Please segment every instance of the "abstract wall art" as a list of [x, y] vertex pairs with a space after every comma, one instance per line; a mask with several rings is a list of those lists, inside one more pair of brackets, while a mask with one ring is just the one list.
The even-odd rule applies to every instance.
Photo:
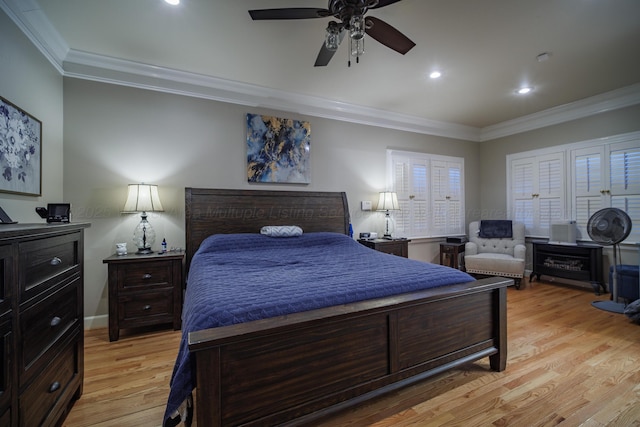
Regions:
[[310, 184], [310, 170], [309, 166], [311, 134], [310, 122], [252, 114], [246, 114], [247, 132], [247, 172], [248, 182], [255, 183], [287, 183]]
[[4, 192], [37, 196], [41, 196], [41, 157], [42, 123], [37, 119], [2, 97], [0, 97], [0, 191]]

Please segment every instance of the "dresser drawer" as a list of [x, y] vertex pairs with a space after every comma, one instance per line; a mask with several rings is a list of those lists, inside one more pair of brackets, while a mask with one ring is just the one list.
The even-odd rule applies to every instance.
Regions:
[[57, 411], [52, 410], [57, 406], [63, 405], [74, 390], [69, 386], [76, 383], [75, 379], [79, 377], [79, 355], [83, 351], [79, 346], [76, 333], [64, 347], [29, 387], [19, 396], [20, 426], [47, 426], [56, 424], [56, 418], [50, 419]]
[[20, 344], [20, 359], [19, 366], [21, 374], [21, 385], [25, 384], [39, 371], [41, 367], [49, 363], [47, 353], [54, 355], [55, 351], [48, 352], [53, 348], [59, 340], [72, 329], [79, 329], [78, 306], [83, 303], [79, 299], [79, 280], [77, 279], [73, 282], [26, 309], [22, 314], [19, 323], [19, 327], [21, 335]]
[[[2, 347], [2, 354], [0, 354], [0, 415], [7, 408], [11, 407], [11, 395], [13, 387], [13, 368], [14, 364], [13, 355], [13, 335], [11, 327], [11, 319], [10, 315], [0, 317], [0, 347]], [[0, 422], [0, 426], [7, 426], [11, 424]], [[11, 415], [10, 410], [6, 410], [9, 415]]]
[[12, 265], [13, 257], [11, 245], [0, 246], [0, 316], [11, 309], [12, 285], [13, 278], [12, 275]]
[[146, 288], [150, 286], [156, 286], [165, 287], [172, 283], [172, 263], [168, 263], [163, 261], [149, 261], [151, 262], [118, 265], [118, 283], [121, 289]]
[[10, 426], [12, 425], [11, 420], [11, 409], [13, 408], [8, 408], [4, 413], [0, 408], [0, 426]]
[[51, 286], [79, 272], [79, 243], [80, 233], [72, 233], [66, 235], [23, 242], [19, 243], [20, 287], [20, 302], [24, 302], [42, 292]]
[[119, 311], [119, 324], [120, 328], [128, 328], [163, 323], [169, 323], [173, 321], [174, 307], [173, 288], [166, 288], [144, 292], [134, 292], [121, 295], [118, 299]]

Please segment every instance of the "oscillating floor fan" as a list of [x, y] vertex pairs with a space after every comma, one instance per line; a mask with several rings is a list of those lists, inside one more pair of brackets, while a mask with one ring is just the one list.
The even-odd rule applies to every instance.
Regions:
[[625, 304], [618, 303], [617, 250], [618, 244], [627, 238], [631, 232], [632, 224], [630, 217], [623, 210], [616, 208], [605, 208], [594, 213], [589, 219], [587, 225], [587, 231], [591, 239], [595, 242], [604, 245], [613, 245], [613, 261], [612, 284], [612, 300], [608, 301], [595, 301], [591, 304], [597, 308], [616, 313], [624, 313]]

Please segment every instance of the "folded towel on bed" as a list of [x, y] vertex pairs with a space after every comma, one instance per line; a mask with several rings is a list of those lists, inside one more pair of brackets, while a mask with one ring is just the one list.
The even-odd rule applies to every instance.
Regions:
[[512, 238], [512, 220], [481, 220], [480, 224], [479, 237], [482, 238]]

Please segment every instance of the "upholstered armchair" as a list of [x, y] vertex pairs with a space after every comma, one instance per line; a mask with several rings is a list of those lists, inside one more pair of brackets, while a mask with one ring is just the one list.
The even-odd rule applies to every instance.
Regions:
[[469, 241], [465, 246], [464, 258], [466, 271], [471, 274], [486, 275], [513, 278], [516, 288], [520, 289], [521, 280], [524, 275], [526, 250], [525, 243], [525, 227], [523, 223], [499, 220], [471, 222], [469, 226]]

